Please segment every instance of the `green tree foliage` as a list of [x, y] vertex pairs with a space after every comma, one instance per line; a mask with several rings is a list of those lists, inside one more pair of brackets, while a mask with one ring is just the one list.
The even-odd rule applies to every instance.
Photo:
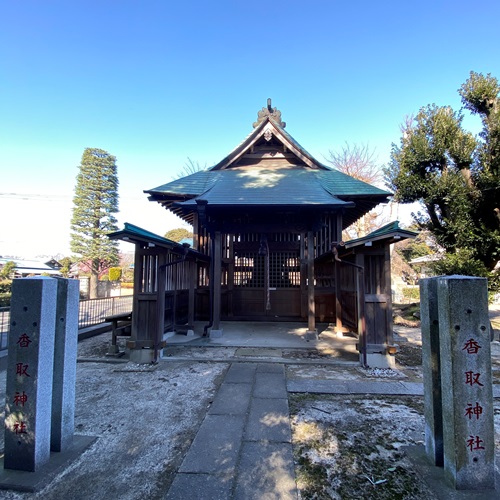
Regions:
[[447, 253], [446, 260], [447, 273], [453, 273], [467, 270], [460, 263], [469, 262], [470, 273], [476, 274], [481, 269], [492, 270], [500, 257], [500, 87], [496, 78], [471, 72], [470, 77], [459, 90], [464, 108], [472, 113], [480, 116], [483, 126], [480, 136], [476, 138], [462, 127], [462, 113], [453, 111], [450, 107], [427, 106], [421, 109], [415, 118], [402, 127], [403, 134], [399, 145], [393, 145], [390, 164], [385, 170], [387, 182], [395, 193], [395, 200], [404, 203], [419, 201], [425, 209], [414, 216], [421, 229], [428, 229]]
[[16, 265], [14, 261], [7, 261], [4, 265], [0, 270], [0, 307], [8, 306], [10, 305], [11, 295], [12, 279]]
[[13, 261], [7, 261], [4, 266], [0, 269], [0, 279], [9, 279], [13, 274], [16, 267], [16, 263]]
[[71, 223], [71, 250], [78, 256], [77, 260], [87, 266], [90, 274], [90, 298], [95, 298], [97, 294], [97, 282], [100, 275], [119, 262], [118, 243], [108, 238], [107, 234], [117, 230], [117, 221], [114, 215], [118, 212], [118, 183], [116, 158], [104, 150], [93, 148], [86, 148], [83, 153], [76, 181], [73, 212]]
[[63, 277], [68, 278], [71, 268], [73, 261], [70, 257], [64, 257], [59, 261], [62, 266], [60, 270], [60, 271], [63, 276]]
[[[430, 236], [428, 231], [421, 231], [415, 239], [406, 239], [400, 242], [395, 245], [395, 250], [407, 263], [416, 258], [425, 256], [434, 253], [434, 249], [429, 246], [429, 242]], [[418, 228], [411, 228], [411, 230], [418, 230]]]
[[111, 267], [108, 273], [110, 282], [111, 281], [118, 281], [121, 279], [122, 273], [122, 269], [119, 267]]
[[166, 232], [164, 237], [173, 241], [178, 242], [179, 242], [186, 238], [191, 238], [193, 237], [193, 233], [187, 229], [185, 228], [176, 228]]
[[472, 249], [459, 248], [456, 252], [448, 254], [446, 258], [435, 261], [431, 266], [432, 272], [436, 275], [450, 275], [454, 274], [484, 277], [489, 277], [489, 272], [483, 263], [474, 257], [474, 253]]

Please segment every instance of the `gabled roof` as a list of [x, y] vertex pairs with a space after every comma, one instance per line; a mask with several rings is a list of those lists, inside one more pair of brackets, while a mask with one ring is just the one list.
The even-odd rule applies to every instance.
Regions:
[[0, 268], [2, 268], [7, 262], [12, 261], [15, 263], [15, 273], [26, 275], [30, 274], [39, 275], [43, 274], [52, 275], [61, 275], [60, 268], [56, 269], [50, 266], [46, 263], [41, 262], [32, 260], [24, 260], [13, 258], [14, 259], [4, 258], [0, 258]]
[[151, 201], [156, 201], [191, 224], [198, 201], [204, 200], [208, 207], [220, 207], [235, 208], [267, 206], [277, 209], [284, 208], [321, 207], [327, 210], [334, 209], [343, 211], [344, 228], [348, 226], [379, 204], [387, 201], [390, 193], [323, 165], [311, 155], [285, 130], [282, 122], [275, 121], [272, 116], [260, 117], [252, 132], [230, 153], [219, 163], [207, 170], [198, 172], [146, 191]]
[[345, 248], [348, 249], [355, 247], [372, 243], [376, 241], [385, 240], [389, 244], [409, 238], [414, 238], [419, 234], [416, 232], [407, 230], [399, 227], [399, 221], [394, 221], [374, 231], [363, 237], [351, 240], [345, 242]]
[[299, 143], [271, 118], [267, 117], [227, 156], [220, 162], [209, 170], [222, 170], [230, 168], [247, 154], [260, 142], [270, 142], [272, 137], [284, 146], [283, 156], [286, 157], [288, 152], [288, 157], [295, 156], [294, 163], [302, 163], [312, 168], [324, 170], [331, 170], [327, 167], [319, 162], [302, 147]]

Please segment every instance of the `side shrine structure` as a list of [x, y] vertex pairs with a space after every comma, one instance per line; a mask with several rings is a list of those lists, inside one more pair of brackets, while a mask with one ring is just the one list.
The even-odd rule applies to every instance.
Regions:
[[390, 244], [417, 234], [401, 229], [396, 221], [362, 238], [342, 243], [342, 231], [380, 204], [389, 201], [390, 193], [323, 165], [309, 154], [285, 129], [280, 112], [269, 104], [259, 112], [253, 130], [230, 154], [214, 166], [146, 191], [150, 201], [157, 202], [193, 227], [193, 248], [188, 248], [126, 223], [124, 230], [111, 234], [110, 238], [130, 240], [136, 245], [131, 359], [143, 359], [133, 349], [153, 349], [155, 361], [166, 329], [192, 329], [194, 320], [206, 321], [203, 334], [214, 337], [222, 335], [222, 321], [282, 321], [307, 322], [307, 335], [316, 336], [316, 321], [334, 323], [338, 332], [349, 331], [357, 333], [360, 362], [366, 366], [390, 366], [396, 349], [393, 343], [390, 262]]

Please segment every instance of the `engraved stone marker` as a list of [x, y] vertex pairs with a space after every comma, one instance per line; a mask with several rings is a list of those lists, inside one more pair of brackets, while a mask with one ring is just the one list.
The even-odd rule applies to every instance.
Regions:
[[486, 279], [463, 276], [449, 276], [437, 278], [437, 294], [439, 313], [439, 333], [442, 397], [443, 437], [444, 471], [447, 478], [456, 489], [479, 490], [495, 489], [493, 398], [492, 393], [490, 338]]
[[75, 395], [76, 373], [76, 366], [78, 334], [79, 284], [78, 280], [57, 279], [57, 305], [55, 327], [54, 365], [53, 376], [52, 401], [51, 451], [61, 452], [68, 449], [73, 442], [74, 428]]
[[437, 466], [443, 466], [443, 436], [442, 401], [442, 390], [440, 366], [439, 326], [437, 292], [437, 277], [420, 280], [421, 317], [422, 349], [422, 358], [424, 389], [425, 433], [425, 444], [426, 454], [433, 464]]
[[4, 468], [34, 472], [50, 459], [52, 388], [54, 356], [54, 340], [57, 282], [54, 278], [37, 277], [13, 280], [12, 291], [11, 322], [9, 338], [5, 419], [5, 447]]

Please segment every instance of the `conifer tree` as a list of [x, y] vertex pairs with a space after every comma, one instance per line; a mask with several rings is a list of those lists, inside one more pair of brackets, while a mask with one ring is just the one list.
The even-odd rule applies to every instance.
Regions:
[[97, 283], [100, 275], [119, 262], [118, 243], [108, 238], [107, 234], [117, 230], [117, 220], [114, 215], [118, 212], [118, 182], [116, 160], [114, 156], [103, 150], [95, 148], [86, 148], [83, 153], [75, 189], [73, 212], [71, 222], [71, 249], [77, 256], [78, 261], [89, 269], [90, 275], [90, 298], [95, 298], [97, 294]]

